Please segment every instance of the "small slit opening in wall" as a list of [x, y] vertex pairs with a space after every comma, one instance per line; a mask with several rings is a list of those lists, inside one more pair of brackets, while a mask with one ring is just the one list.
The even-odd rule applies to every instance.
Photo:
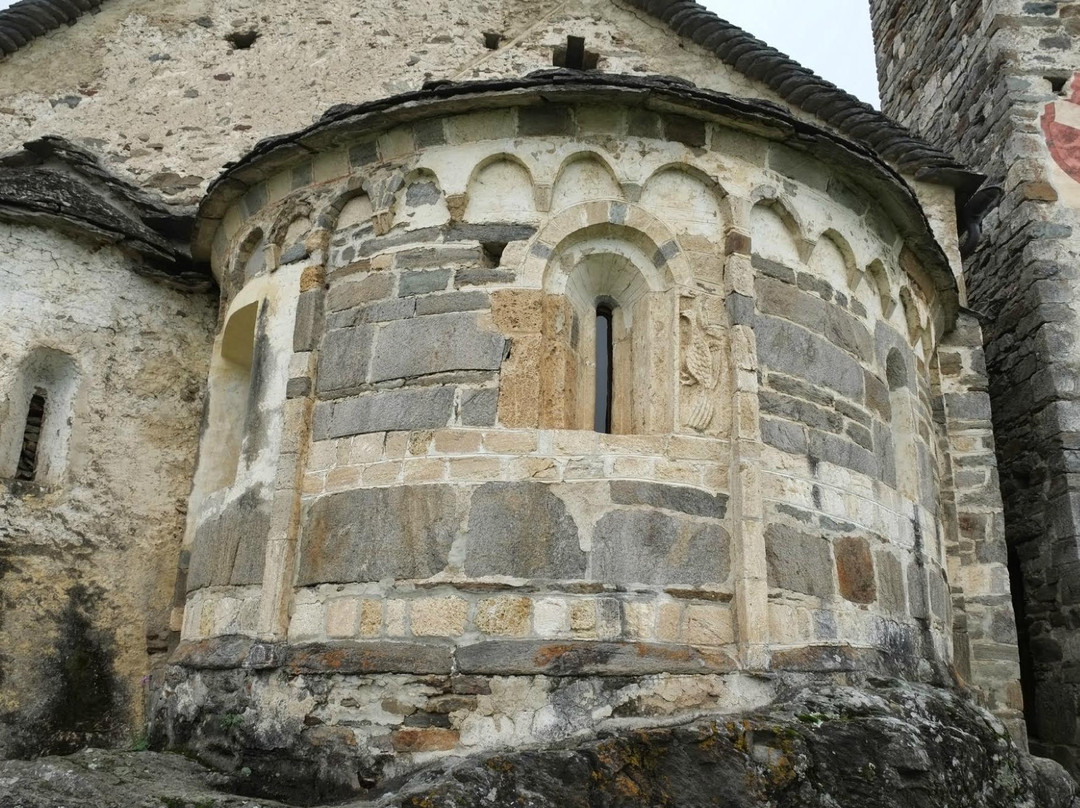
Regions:
[[1045, 76], [1044, 78], [1049, 84], [1052, 92], [1056, 94], [1062, 94], [1068, 79], [1068, 76]]
[[38, 387], [31, 397], [28, 410], [16, 475], [16, 480], [33, 481], [36, 477], [41, 436], [46, 404], [46, 392]]
[[486, 242], [481, 244], [483, 263], [485, 267], [494, 268], [500, 265], [503, 253], [507, 246], [507, 242]]
[[496, 50], [499, 48], [501, 42], [504, 38], [501, 33], [492, 31], [485, 31], [483, 33], [485, 49]]
[[612, 430], [613, 359], [614, 350], [613, 329], [613, 310], [609, 304], [599, 303], [596, 309], [596, 368], [595, 391], [594, 430], [601, 433], [610, 434]]
[[258, 31], [254, 29], [246, 29], [232, 32], [224, 38], [230, 45], [233, 50], [246, 50], [251, 48], [259, 37]]

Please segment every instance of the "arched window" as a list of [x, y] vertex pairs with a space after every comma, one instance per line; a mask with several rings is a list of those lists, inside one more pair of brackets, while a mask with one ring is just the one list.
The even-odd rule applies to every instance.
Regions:
[[614, 309], [610, 303], [603, 301], [596, 306], [595, 327], [595, 387], [594, 430], [603, 433], [612, 433], [612, 418], [614, 386], [614, 335], [613, 331], [614, 319]]
[[252, 404], [249, 400], [251, 391], [256, 325], [260, 303], [252, 302], [234, 311], [229, 317], [221, 337], [219, 349], [213, 360], [210, 374], [208, 432], [204, 441], [204, 460], [200, 462], [200, 473], [205, 475], [204, 483], [208, 492], [231, 486], [236, 480], [245, 432], [248, 411]]
[[66, 465], [68, 439], [70, 434], [79, 375], [74, 359], [66, 353], [48, 348], [35, 348], [23, 361], [15, 377], [15, 383], [7, 392], [6, 401], [0, 400], [0, 477], [45, 485], [55, 485], [61, 482]]

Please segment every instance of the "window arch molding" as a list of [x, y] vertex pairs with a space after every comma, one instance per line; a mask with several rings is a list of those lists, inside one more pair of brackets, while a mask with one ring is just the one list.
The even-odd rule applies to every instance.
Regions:
[[[569, 220], [550, 222], [531, 249], [524, 273], [545, 292], [544, 354], [560, 357], [542, 377], [541, 400], [551, 404], [541, 419], [541, 427], [579, 429], [642, 434], [672, 431], [676, 387], [676, 347], [670, 335], [677, 332], [679, 290], [690, 283], [689, 266], [673, 236], [664, 225], [641, 210], [618, 202], [607, 205], [590, 204], [585, 211], [568, 210]], [[603, 428], [597, 410], [604, 400], [597, 394], [604, 383], [610, 385], [610, 417]], [[574, 222], [580, 225], [561, 234], [556, 245], [548, 249], [542, 239]], [[600, 354], [610, 351], [609, 377], [603, 378], [604, 359]], [[591, 216], [599, 220], [579, 226]]]

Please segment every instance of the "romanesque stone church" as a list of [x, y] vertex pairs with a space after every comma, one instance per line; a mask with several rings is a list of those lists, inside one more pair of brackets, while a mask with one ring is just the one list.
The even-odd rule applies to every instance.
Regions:
[[884, 112], [879, 112], [690, 0], [349, 0], [21, 0], [0, 14], [0, 805], [388, 805], [1061, 806], [1080, 804], [1080, 643], [1080, 274], [1073, 231], [1080, 198], [1080, 2], [871, 0]]

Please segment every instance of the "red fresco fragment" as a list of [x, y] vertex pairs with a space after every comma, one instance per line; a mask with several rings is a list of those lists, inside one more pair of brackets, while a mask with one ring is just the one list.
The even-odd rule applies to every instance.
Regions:
[[[1075, 181], [1080, 182], [1080, 129], [1056, 122], [1056, 102], [1047, 104], [1041, 120], [1041, 124], [1050, 153], [1055, 162]], [[1073, 77], [1071, 97], [1069, 103], [1080, 104], [1080, 72]]]

